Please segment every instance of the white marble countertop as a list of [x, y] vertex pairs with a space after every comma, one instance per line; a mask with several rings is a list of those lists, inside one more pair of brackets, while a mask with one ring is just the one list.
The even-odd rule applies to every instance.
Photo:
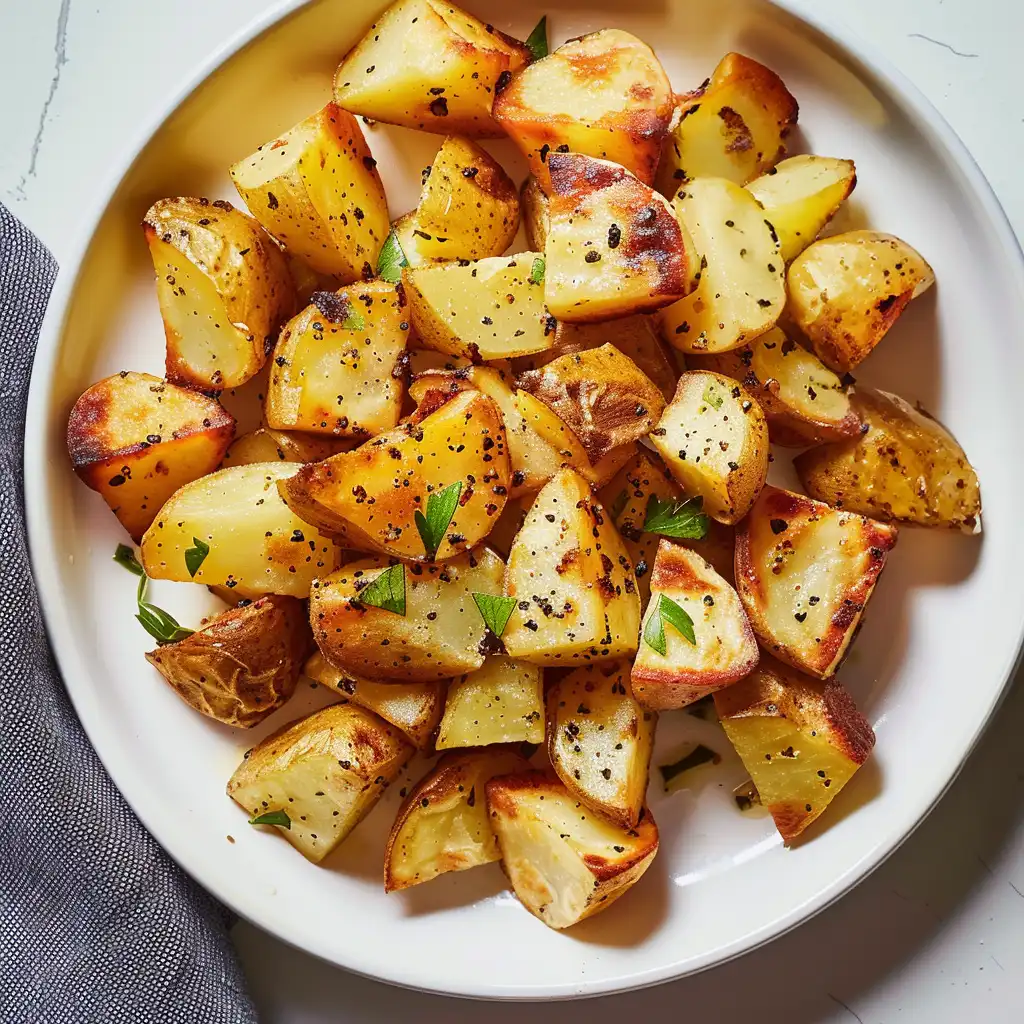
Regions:
[[[273, 1024], [366, 1024], [386, 1021], [511, 1023], [526, 1014], [537, 1024], [586, 1017], [594, 1024], [670, 1014], [695, 1021], [784, 1024], [894, 1024], [898, 1022], [1009, 1024], [1024, 1018], [1024, 690], [1017, 686], [948, 795], [908, 843], [854, 892], [809, 923], [762, 950], [702, 975], [653, 990], [582, 1004], [529, 1007], [461, 1002], [401, 991], [339, 972], [241, 923], [234, 933], [264, 1020]], [[0, 0], [0, 39], [6, 44], [0, 70], [0, 197], [61, 259], [107, 170], [172, 92], [227, 38], [275, 4], [269, 0]], [[897, 64], [933, 100], [967, 144], [994, 187], [1019, 235], [1024, 238], [1024, 199], [1018, 185], [1024, 149], [1024, 109], [1019, 102], [1020, 40], [1024, 35], [1024, 2], [1009, 0], [802, 0], [808, 8], [844, 21]]]

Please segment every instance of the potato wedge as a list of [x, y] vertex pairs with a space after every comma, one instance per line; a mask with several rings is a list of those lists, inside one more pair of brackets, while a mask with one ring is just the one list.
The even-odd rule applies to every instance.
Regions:
[[157, 294], [166, 337], [166, 377], [172, 383], [215, 391], [239, 386], [256, 375], [265, 363], [277, 326], [294, 311], [294, 286], [285, 258], [274, 241], [255, 220], [223, 200], [179, 198], [159, 200], [146, 212], [143, 227], [157, 277]]
[[959, 443], [936, 419], [893, 394], [859, 387], [852, 397], [852, 408], [865, 425], [867, 431], [841, 443], [827, 445], [802, 453], [793, 463], [809, 496], [841, 508], [880, 520], [976, 531], [980, 523], [981, 497], [978, 478]]
[[346, 287], [336, 292], [314, 292], [311, 304], [285, 325], [276, 343], [265, 405], [266, 422], [271, 428], [362, 439], [394, 428], [399, 420], [403, 395], [402, 364], [410, 329], [403, 292], [395, 285], [379, 280]]
[[741, 382], [756, 399], [766, 416], [770, 438], [773, 443], [797, 447], [860, 436], [861, 420], [851, 405], [851, 399], [843, 382], [812, 353], [789, 338], [781, 329], [776, 327], [739, 349], [708, 356], [690, 356], [690, 368], [713, 371]]
[[[683, 707], [743, 678], [757, 666], [759, 653], [755, 637], [736, 591], [695, 550], [661, 539], [650, 581], [651, 599], [646, 611], [639, 650], [633, 665], [631, 676], [635, 699], [644, 708], [663, 710]], [[687, 613], [693, 625], [694, 644], [661, 615], [661, 597], [666, 598]], [[649, 631], [655, 642], [661, 638], [665, 648], [663, 654], [648, 639]], [[662, 630], [658, 631], [655, 617], [662, 617]]]
[[798, 119], [798, 104], [777, 74], [751, 58], [732, 51], [721, 60], [710, 79], [699, 89], [682, 97], [678, 119], [664, 147], [657, 177], [658, 190], [670, 198], [686, 180], [720, 176], [741, 186], [767, 171], [786, 154], [785, 138]]
[[456, 133], [473, 137], [500, 137], [504, 132], [491, 116], [492, 103], [499, 82], [531, 60], [530, 50], [522, 43], [486, 25], [451, 3], [440, 0], [400, 0], [389, 6], [337, 68], [334, 80], [334, 100], [346, 109], [369, 118], [414, 129], [443, 134]]
[[72, 464], [81, 481], [101, 495], [133, 540], [139, 541], [167, 499], [182, 486], [216, 469], [235, 435], [235, 419], [213, 398], [174, 386], [148, 374], [124, 371], [93, 384], [76, 402], [69, 417], [66, 438]]
[[829, 678], [843, 659], [898, 533], [896, 528], [847, 511], [840, 511], [801, 495], [768, 485], [737, 531], [736, 542], [736, 586], [760, 644], [780, 659], [818, 678]]
[[224, 458], [225, 467], [275, 461], [297, 463], [318, 462], [351, 447], [356, 442], [261, 427], [239, 437], [233, 442]]
[[862, 229], [816, 241], [794, 260], [788, 269], [789, 315], [809, 339], [820, 360], [838, 373], [848, 372], [865, 359], [890, 329], [911, 300], [926, 291], [935, 281], [933, 270], [917, 251], [895, 236]]
[[869, 756], [875, 742], [874, 730], [836, 679], [820, 683], [765, 655], [756, 670], [746, 679], [714, 694], [719, 721], [755, 783], [762, 804], [771, 812], [779, 832], [787, 842], [796, 837], [823, 812]]
[[761, 204], [779, 237], [783, 260], [788, 264], [813, 242], [856, 187], [856, 169], [853, 161], [809, 155], [800, 155], [782, 161], [766, 173], [750, 182], [746, 187]]
[[530, 249], [541, 252], [545, 251], [549, 222], [549, 204], [547, 196], [541, 187], [536, 177], [531, 174], [524, 180], [519, 197], [520, 211]]
[[328, 706], [279, 730], [255, 746], [231, 776], [226, 793], [258, 823], [258, 817], [276, 812], [287, 816], [289, 825], [276, 829], [311, 862], [318, 863], [337, 847], [367, 814], [415, 751], [397, 729], [368, 711], [351, 703]]
[[704, 512], [723, 523], [736, 524], [748, 513], [767, 478], [769, 449], [768, 425], [760, 405], [742, 385], [728, 377], [705, 370], [692, 370], [680, 376], [676, 394], [651, 436], [651, 442], [663, 457], [671, 473], [687, 494], [702, 496]]
[[437, 749], [487, 746], [496, 744], [526, 742], [540, 744], [544, 738], [544, 702], [542, 669], [538, 666], [504, 657], [487, 657], [482, 667], [450, 682], [437, 741]]
[[417, 232], [417, 227], [415, 217], [415, 209], [396, 219], [392, 225], [392, 229], [402, 249], [409, 266], [417, 267], [434, 262], [423, 253], [420, 247], [423, 240]]
[[[380, 681], [427, 682], [473, 671], [483, 665], [485, 626], [471, 594], [476, 593], [499, 593], [504, 567], [501, 558], [485, 547], [453, 557], [443, 565], [436, 563], [424, 566], [389, 565], [385, 559], [370, 558], [348, 563], [338, 571], [315, 582], [310, 595], [310, 620], [317, 645], [328, 661], [356, 677]], [[388, 600], [381, 592], [383, 581], [372, 591], [366, 588], [386, 572]]]
[[559, 320], [569, 322], [600, 321], [658, 309], [683, 297], [689, 289], [690, 269], [681, 227], [669, 202], [619, 165], [577, 153], [552, 153], [547, 162], [550, 178], [549, 217], [545, 251], [546, 258], [545, 299], [549, 312]]
[[292, 697], [305, 658], [313, 644], [305, 608], [295, 597], [265, 596], [244, 607], [230, 609], [203, 623], [202, 628], [184, 639], [147, 653], [146, 657], [185, 702], [199, 712], [222, 723], [241, 728], [252, 728]]
[[503, 637], [509, 656], [543, 665], [570, 665], [585, 661], [630, 656], [637, 650], [640, 610], [633, 570], [618, 532], [583, 478], [571, 470], [563, 470], [540, 491], [514, 543], [505, 573], [505, 595], [518, 600]]
[[527, 157], [531, 172], [546, 192], [548, 187], [549, 153], [570, 151], [617, 163], [647, 184], [652, 184], [663, 141], [673, 113], [674, 97], [669, 79], [650, 46], [628, 32], [616, 29], [604, 29], [567, 42], [542, 59], [521, 70], [495, 97], [493, 116]]
[[779, 239], [757, 200], [746, 190], [724, 179], [702, 179], [691, 182], [677, 194], [676, 211], [701, 256], [698, 286], [684, 298], [661, 311], [660, 320], [664, 337], [676, 348], [687, 353], [716, 353], [739, 347], [773, 327], [784, 309], [786, 298], [785, 277]]
[[491, 826], [496, 834], [505, 871], [517, 897], [529, 911], [554, 930], [566, 928], [606, 909], [636, 883], [651, 864], [658, 850], [658, 829], [648, 809], [635, 828], [626, 829], [586, 809], [552, 774], [536, 771], [492, 778], [485, 786]]
[[[240, 597], [254, 598], [268, 593], [307, 598], [313, 579], [328, 574], [338, 565], [338, 551], [332, 540], [297, 517], [280, 498], [277, 484], [299, 470], [294, 464], [277, 462], [230, 467], [183, 486], [166, 502], [141, 540], [141, 554], [144, 567], [149, 577], [227, 587]], [[196, 538], [210, 548], [193, 575], [188, 569], [185, 552], [196, 547]]]
[[373, 158], [356, 117], [333, 102], [230, 168], [232, 180], [254, 217], [293, 254], [319, 274], [335, 276], [342, 285], [373, 275], [381, 248], [390, 230], [386, 195]]

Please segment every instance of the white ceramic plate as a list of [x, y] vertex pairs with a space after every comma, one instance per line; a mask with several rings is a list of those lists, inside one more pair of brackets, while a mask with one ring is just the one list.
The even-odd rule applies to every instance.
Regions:
[[[134, 581], [110, 560], [121, 533], [100, 499], [74, 480], [62, 438], [71, 403], [89, 383], [122, 367], [161, 373], [164, 343], [139, 219], [152, 200], [165, 195], [200, 194], [235, 199], [224, 168], [327, 101], [333, 66], [386, 0], [324, 0], [257, 27], [225, 48], [119, 167], [109, 194], [100, 195], [77, 260], [64, 267], [37, 355], [27, 430], [26, 489], [34, 564], [52, 638], [72, 699], [103, 761], [135, 810], [169, 853], [234, 910], [289, 942], [352, 970], [405, 985], [455, 994], [507, 998], [552, 998], [614, 991], [679, 977], [741, 953], [794, 926], [850, 888], [906, 837], [949, 784], [995, 707], [1017, 657], [1024, 614], [1020, 411], [1024, 354], [1017, 337], [1024, 313], [1020, 252], [987, 185], [952, 132], [911, 86], [856, 45], [763, 0], [568, 0], [510, 5], [492, 0], [468, 0], [468, 8], [521, 37], [547, 12], [552, 42], [609, 25], [627, 28], [653, 44], [679, 90], [696, 86], [729, 48], [745, 52], [778, 70], [802, 105], [794, 148], [856, 159], [860, 183], [841, 226], [871, 225], [899, 234], [923, 251], [936, 269], [939, 287], [914, 304], [858, 376], [921, 401], [950, 425], [978, 468], [986, 498], [982, 539], [905, 530], [869, 609], [866, 625], [841, 676], [878, 730], [877, 753], [803, 842], [786, 851], [768, 820], [738, 814], [729, 792], [744, 774], [714, 726], [682, 713], [663, 715], [654, 764], [671, 760], [686, 739], [700, 739], [728, 756], [717, 770], [694, 774], [693, 788], [667, 796], [652, 784], [651, 800], [663, 840], [658, 860], [630, 896], [605, 914], [562, 935], [545, 929], [507, 894], [497, 865], [443, 878], [405, 893], [385, 897], [381, 884], [383, 844], [403, 780], [323, 868], [312, 867], [278, 837], [250, 828], [222, 789], [246, 746], [326, 697], [308, 687], [255, 733], [234, 732], [192, 713], [142, 660], [148, 638], [133, 620]], [[380, 127], [368, 133], [396, 214], [411, 207], [437, 138]], [[199, 588], [157, 583], [154, 598], [190, 623], [215, 603]], [[514, 177], [524, 173], [508, 144], [494, 147]]]

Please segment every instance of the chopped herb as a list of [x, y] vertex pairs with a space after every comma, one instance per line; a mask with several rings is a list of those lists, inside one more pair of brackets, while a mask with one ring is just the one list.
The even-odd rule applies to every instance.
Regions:
[[142, 577], [146, 576], [143, 568], [136, 558], [132, 548], [127, 545], [119, 544], [116, 549], [113, 560], [130, 572], [137, 576]]
[[724, 400], [721, 395], [717, 392], [713, 384], [709, 383], [706, 387], [703, 393], [703, 401], [717, 410], [721, 408]]
[[406, 615], [406, 601], [405, 570], [403, 564], [396, 564], [383, 571], [358, 592], [357, 600], [361, 604], [379, 608], [402, 616]]
[[546, 269], [546, 263], [545, 259], [539, 257], [534, 259], [529, 279], [530, 283], [535, 284], [539, 284], [544, 281]]
[[473, 599], [486, 626], [496, 637], [501, 638], [516, 604], [515, 598], [479, 593], [472, 593]]
[[707, 763], [718, 764], [721, 760], [721, 756], [703, 744], [699, 744], [688, 753], [672, 764], [663, 765], [659, 766], [664, 781], [667, 785], [674, 778], [687, 771]]
[[751, 779], [748, 779], [733, 789], [733, 795], [737, 806], [740, 811], [748, 811], [753, 807], [761, 805], [761, 798], [756, 786]]
[[428, 498], [426, 515], [417, 509], [414, 519], [428, 556], [434, 558], [448, 528], [457, 507], [462, 488], [462, 480], [449, 485], [439, 492], [431, 493]]
[[527, 39], [525, 44], [530, 51], [535, 61], [543, 58], [547, 56], [549, 52], [547, 32], [547, 23], [546, 16], [543, 16], [532, 31]]
[[643, 531], [681, 539], [701, 540], [706, 537], [709, 527], [709, 517], [702, 512], [703, 500], [699, 495], [682, 501], [662, 500], [653, 494], [648, 501]]
[[282, 810], [268, 812], [260, 815], [249, 820], [249, 825], [270, 825], [279, 826], [284, 828], [290, 830], [291, 826], [291, 820], [287, 812]]
[[680, 633], [692, 644], [696, 643], [693, 621], [685, 610], [663, 593], [657, 597], [658, 603], [653, 613], [649, 617], [644, 627], [643, 638], [646, 644], [662, 656], [666, 656], [667, 644], [664, 628], [666, 622]]
[[393, 229], [381, 249], [378, 257], [377, 270], [377, 275], [380, 279], [394, 284], [400, 282], [402, 268], [410, 265], [396, 233]]
[[351, 312], [340, 325], [343, 329], [359, 331], [364, 330], [366, 326], [366, 322], [364, 316], [358, 312]]
[[143, 567], [136, 558], [131, 548], [122, 544], [116, 547], [114, 560], [124, 568], [139, 578], [137, 593], [137, 619], [150, 635], [161, 645], [177, 642], [191, 636], [194, 631], [183, 627], [169, 614], [145, 600], [148, 578]]
[[186, 549], [184, 556], [186, 567], [189, 573], [190, 577], [194, 578], [199, 569], [202, 565], [209, 553], [210, 549], [209, 545], [198, 538], [193, 537], [193, 547]]

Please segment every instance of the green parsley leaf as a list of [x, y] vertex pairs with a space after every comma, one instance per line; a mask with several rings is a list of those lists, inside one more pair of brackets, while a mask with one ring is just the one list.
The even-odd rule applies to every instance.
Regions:
[[544, 281], [546, 270], [546, 261], [542, 258], [538, 257], [533, 260], [529, 281], [533, 284], [540, 284]]
[[696, 642], [692, 619], [685, 610], [665, 595], [661, 593], [658, 597], [658, 604], [653, 613], [650, 614], [644, 627], [643, 636], [644, 642], [664, 658], [667, 651], [667, 644], [664, 629], [665, 621], [692, 643]]
[[364, 316], [358, 312], [351, 312], [342, 322], [340, 326], [344, 329], [358, 331], [364, 330], [366, 326], [366, 322]]
[[143, 568], [136, 558], [133, 549], [127, 545], [119, 544], [116, 549], [113, 560], [130, 572], [137, 576], [142, 577], [146, 576]]
[[716, 409], [720, 409], [723, 403], [724, 399], [718, 392], [713, 384], [709, 383], [704, 390], [702, 398], [704, 402]]
[[613, 520], [617, 520], [625, 508], [628, 501], [628, 493], [624, 488], [617, 496], [609, 511]]
[[648, 501], [643, 531], [681, 539], [701, 540], [706, 537], [709, 527], [709, 517], [702, 512], [703, 499], [699, 496], [680, 501], [669, 500], [661, 501], [656, 495], [652, 495]]
[[291, 826], [291, 821], [287, 812], [283, 810], [277, 810], [264, 813], [249, 820], [249, 825], [274, 825], [283, 827], [290, 830]]
[[720, 763], [722, 757], [711, 749], [701, 744], [697, 744], [692, 750], [672, 764], [658, 766], [663, 778], [666, 784], [682, 773], [706, 763]]
[[193, 537], [193, 547], [186, 549], [184, 556], [186, 567], [191, 577], [194, 577], [203, 563], [209, 553], [209, 545], [198, 538]]
[[462, 489], [462, 481], [456, 481], [440, 491], [435, 491], [428, 496], [426, 515], [417, 509], [414, 519], [428, 557], [434, 558], [454, 515]]
[[145, 597], [148, 583], [148, 577], [129, 546], [121, 544], [117, 548], [113, 557], [116, 562], [130, 572], [139, 577], [137, 592], [137, 619], [150, 635], [161, 645], [173, 643], [192, 635], [194, 631], [182, 626], [168, 613], [146, 601]]
[[665, 656], [667, 649], [666, 639], [659, 606], [648, 618], [644, 626], [643, 635], [644, 642], [661, 656]]
[[534, 61], [539, 60], [547, 56], [549, 52], [547, 33], [547, 23], [546, 16], [543, 16], [532, 31], [527, 39], [525, 44], [532, 54]]
[[410, 265], [396, 233], [393, 229], [381, 249], [378, 259], [377, 270], [377, 276], [384, 281], [395, 284], [401, 281], [401, 269]]
[[382, 572], [358, 592], [356, 599], [359, 603], [382, 609], [402, 616], [406, 615], [406, 593], [404, 564], [396, 564]]
[[479, 593], [472, 593], [473, 599], [486, 626], [496, 637], [501, 638], [516, 604], [515, 598]]

